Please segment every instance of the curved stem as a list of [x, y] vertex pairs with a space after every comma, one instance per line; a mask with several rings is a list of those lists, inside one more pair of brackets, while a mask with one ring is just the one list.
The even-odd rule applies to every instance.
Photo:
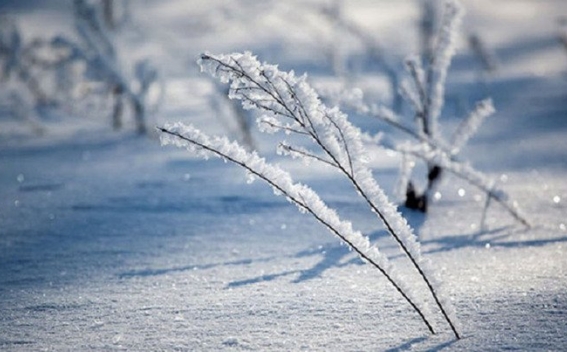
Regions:
[[317, 212], [310, 207], [305, 201], [291, 195], [284, 189], [272, 180], [268, 178], [248, 165], [204, 144], [198, 142], [180, 134], [161, 127], [156, 127], [160, 131], [169, 134], [193, 144], [229, 161], [240, 166], [264, 181], [290, 199], [296, 204], [308, 212], [318, 221], [355, 251], [358, 255], [366, 261], [372, 266], [380, 271], [393, 286], [396, 290], [410, 305], [419, 316], [432, 334], [435, 334], [434, 329], [421, 310], [411, 299], [389, 274], [374, 260], [356, 246], [340, 232], [334, 227], [323, 219]]

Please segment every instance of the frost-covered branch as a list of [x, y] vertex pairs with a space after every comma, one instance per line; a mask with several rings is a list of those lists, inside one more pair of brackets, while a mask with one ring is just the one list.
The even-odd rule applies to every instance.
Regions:
[[[292, 72], [280, 72], [275, 65], [262, 64], [250, 53], [238, 54], [212, 56], [208, 54], [201, 55], [200, 63], [202, 70], [216, 76], [223, 82], [231, 82], [229, 96], [234, 99], [240, 99], [245, 108], [256, 108], [266, 115], [259, 120], [261, 128], [268, 132], [277, 132], [277, 126], [285, 126], [286, 132], [301, 131], [300, 137], [307, 135], [309, 140], [317, 146], [329, 164], [333, 166], [351, 182], [357, 192], [381, 221], [427, 285], [438, 307], [458, 339], [459, 335], [451, 317], [453, 309], [449, 301], [441, 297], [439, 286], [433, 283], [428, 265], [422, 257], [416, 237], [406, 221], [388, 199], [373, 177], [371, 171], [366, 165], [366, 157], [360, 131], [347, 120], [346, 115], [336, 108], [328, 108], [320, 100], [318, 96], [306, 81], [306, 75], [298, 77]], [[270, 121], [270, 128], [266, 130], [264, 121]]]
[[421, 55], [428, 60], [432, 55], [435, 39], [435, 31], [438, 26], [439, 9], [441, 0], [418, 0], [420, 3], [419, 40]]
[[409, 295], [410, 290], [397, 275], [394, 268], [386, 257], [379, 250], [376, 246], [371, 245], [368, 239], [359, 232], [354, 230], [351, 223], [340, 219], [336, 212], [328, 207], [312, 189], [305, 185], [293, 181], [291, 175], [277, 166], [268, 163], [254, 152], [248, 152], [236, 142], [230, 142], [225, 138], [207, 136], [192, 126], [185, 126], [179, 122], [174, 124], [167, 124], [158, 130], [164, 133], [161, 138], [162, 145], [172, 144], [199, 154], [204, 157], [211, 155], [225, 159], [243, 168], [248, 172], [261, 179], [273, 188], [275, 193], [284, 196], [302, 212], [307, 212], [332, 233], [338, 237], [368, 263], [380, 271], [410, 305], [423, 321], [430, 332], [434, 333], [433, 327], [424, 315], [422, 310]]
[[456, 50], [456, 43], [463, 12], [461, 5], [456, 1], [447, 1], [445, 5], [445, 10], [442, 22], [437, 38], [437, 43], [432, 56], [430, 60], [426, 75], [427, 93], [426, 101], [424, 101], [424, 109], [426, 109], [426, 127], [429, 131], [429, 134], [435, 138], [438, 134], [438, 119], [444, 104], [445, 88], [445, 83], [449, 66]]
[[337, 165], [330, 161], [316, 154], [315, 153], [304, 148], [293, 146], [283, 142], [278, 145], [278, 153], [282, 155], [288, 155], [294, 158], [303, 158], [304, 161], [308, 163], [310, 159], [326, 164], [332, 167], [337, 167]]
[[476, 132], [480, 126], [488, 116], [494, 114], [495, 110], [491, 99], [486, 99], [477, 103], [475, 107], [463, 121], [460, 124], [457, 128], [452, 137], [451, 146], [451, 154], [455, 155], [459, 153], [461, 149]]

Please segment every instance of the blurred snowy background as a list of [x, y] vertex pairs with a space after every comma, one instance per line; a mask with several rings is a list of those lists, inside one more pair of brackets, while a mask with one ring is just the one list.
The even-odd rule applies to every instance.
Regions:
[[[411, 123], [413, 111], [398, 101], [397, 92], [405, 58], [412, 54], [427, 55], [430, 23], [435, 30], [443, 2], [434, 0], [278, 1], [118, 1], [19, 1], [0, 1], [0, 349], [5, 350], [391, 350], [564, 350], [567, 346], [567, 183], [567, 2], [559, 0], [462, 0], [465, 11], [456, 55], [448, 74], [445, 105], [440, 119], [443, 130], [452, 131], [478, 100], [491, 97], [496, 108], [461, 154], [478, 169], [494, 178], [517, 202], [534, 226], [526, 230], [496, 205], [487, 214], [487, 230], [479, 227], [484, 201], [483, 193], [457, 178], [445, 178], [427, 214], [406, 213], [422, 243], [424, 255], [433, 263], [454, 301], [465, 339], [455, 342], [446, 330], [432, 337], [382, 277], [360, 261], [317, 224], [259, 183], [247, 184], [245, 173], [218, 161], [204, 162], [183, 151], [160, 147], [153, 127], [168, 121], [189, 122], [210, 133], [225, 134], [249, 144], [309, 184], [336, 209], [391, 254], [383, 232], [345, 184], [327, 169], [281, 159], [267, 146], [270, 139], [251, 128], [253, 118], [224, 97], [224, 88], [200, 72], [195, 62], [202, 52], [223, 53], [251, 50], [259, 59], [308, 76], [311, 83], [322, 92], [341, 87], [363, 89], [367, 100], [392, 108]], [[392, 195], [400, 156], [375, 148], [370, 150], [375, 178]], [[366, 132], [378, 132], [384, 127], [373, 120], [349, 111], [352, 122]]]

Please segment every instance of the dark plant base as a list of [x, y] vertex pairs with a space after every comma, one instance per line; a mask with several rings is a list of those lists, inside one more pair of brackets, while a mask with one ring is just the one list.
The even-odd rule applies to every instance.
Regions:
[[406, 199], [404, 205], [406, 207], [409, 209], [416, 210], [425, 213], [427, 212], [427, 198], [425, 194], [418, 195], [412, 182], [409, 182], [407, 187], [406, 194]]

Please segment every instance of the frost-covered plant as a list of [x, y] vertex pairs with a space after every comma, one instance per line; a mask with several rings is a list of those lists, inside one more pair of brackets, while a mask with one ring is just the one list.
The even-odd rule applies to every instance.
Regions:
[[435, 38], [437, 29], [439, 26], [439, 19], [443, 0], [418, 0], [420, 3], [419, 37], [420, 51], [422, 56], [426, 59], [428, 59], [432, 57], [435, 45]]
[[[278, 145], [278, 152], [289, 156], [315, 160], [332, 167], [345, 177], [394, 239], [426, 285], [437, 307], [457, 338], [460, 337], [455, 324], [454, 311], [450, 301], [442, 294], [440, 285], [433, 282], [433, 275], [422, 255], [416, 237], [407, 222], [388, 199], [374, 178], [366, 163], [366, 156], [359, 129], [353, 126], [339, 109], [325, 106], [307, 82], [305, 75], [298, 77], [292, 72], [280, 72], [276, 66], [261, 63], [250, 53], [214, 56], [205, 53], [200, 60], [201, 68], [225, 83], [230, 82], [229, 98], [241, 100], [244, 108], [258, 110], [263, 114], [258, 120], [260, 130], [268, 133], [283, 132], [311, 143], [316, 149], [310, 149], [283, 141]], [[311, 214], [364, 258], [386, 275], [389, 281], [396, 284], [397, 289], [419, 314], [432, 333], [433, 328], [413, 299], [409, 295], [406, 287], [399, 289], [401, 280], [391, 274], [382, 257], [367, 256], [367, 247], [378, 253], [377, 247], [368, 245], [368, 239], [359, 239], [358, 235], [353, 237], [350, 223], [337, 221], [335, 212], [328, 210], [314, 193], [305, 186], [292, 183], [290, 176], [267, 164], [254, 153], [248, 153], [236, 144], [222, 139], [208, 137], [194, 128], [175, 124], [159, 128], [165, 134], [164, 143], [177, 143], [197, 151], [205, 151], [204, 155], [213, 154], [237, 164], [265, 181], [297, 205]]]
[[147, 98], [150, 88], [154, 85], [159, 85], [157, 71], [147, 60], [142, 60], [135, 63], [135, 79], [129, 79], [121, 65], [116, 48], [106, 27], [103, 22], [100, 8], [85, 0], [75, 0], [75, 12], [76, 28], [81, 40], [81, 45], [75, 44], [70, 41], [59, 37], [59, 44], [67, 46], [74, 52], [76, 58], [80, 58], [86, 62], [89, 76], [103, 82], [114, 97], [114, 104], [112, 116], [114, 128], [120, 128], [122, 124], [123, 100], [129, 102], [132, 108], [137, 130], [141, 133], [146, 133], [147, 129], [146, 123], [147, 115]]
[[[426, 212], [429, 201], [444, 172], [448, 171], [476, 186], [486, 194], [487, 200], [483, 214], [483, 220], [490, 203], [493, 200], [501, 204], [513, 217], [526, 226], [530, 225], [518, 209], [516, 203], [488, 177], [458, 159], [458, 154], [478, 129], [484, 120], [495, 112], [491, 99], [486, 99], [477, 103], [475, 107], [462, 121], [453, 134], [448, 140], [444, 138], [439, 127], [439, 119], [444, 102], [446, 77], [455, 50], [459, 24], [462, 16], [462, 9], [456, 1], [447, 1], [442, 21], [431, 58], [423, 65], [420, 57], [410, 57], [406, 62], [407, 77], [401, 84], [401, 94], [415, 112], [415, 126], [406, 125], [401, 118], [388, 108], [365, 104], [360, 94], [356, 100], [349, 95], [343, 101], [361, 113], [375, 117], [412, 137], [416, 142], [395, 143], [387, 139], [382, 139], [382, 145], [387, 148], [396, 150], [402, 154], [402, 161], [400, 169], [400, 177], [396, 191], [397, 195], [403, 199], [406, 207]], [[417, 159], [423, 160], [427, 165], [427, 183], [425, 189], [420, 192], [410, 176]]]
[[[85, 0], [76, 0], [74, 4], [76, 25], [79, 41], [72, 40], [63, 36], [56, 36], [52, 38], [37, 38], [25, 43], [17, 27], [14, 22], [3, 18], [0, 22], [0, 79], [26, 88], [24, 93], [20, 88], [17, 94], [27, 93], [30, 99], [18, 99], [14, 102], [31, 101], [29, 105], [36, 109], [43, 106], [61, 107], [75, 114], [86, 114], [89, 107], [81, 109], [83, 104], [90, 106], [96, 101], [96, 112], [100, 115], [106, 105], [111, 105], [113, 125], [117, 129], [121, 127], [126, 101], [134, 117], [138, 132], [144, 133], [146, 129], [148, 110], [153, 107], [148, 98], [151, 90], [163, 92], [156, 69], [146, 59], [135, 62], [132, 74], [128, 75], [119, 59], [117, 50], [107, 29], [101, 18], [101, 9], [97, 5]], [[33, 109], [12, 109], [21, 112], [34, 110]]]

